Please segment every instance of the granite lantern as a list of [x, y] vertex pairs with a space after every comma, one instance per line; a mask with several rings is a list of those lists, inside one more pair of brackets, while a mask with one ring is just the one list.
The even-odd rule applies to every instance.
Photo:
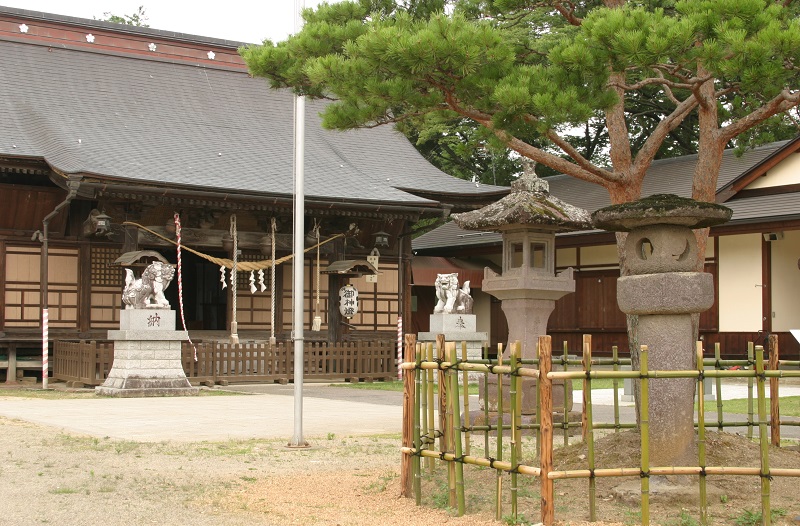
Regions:
[[[452, 216], [454, 220], [463, 229], [498, 231], [502, 234], [503, 250], [502, 275], [486, 267], [482, 290], [501, 300], [502, 309], [506, 316], [509, 330], [509, 343], [521, 341], [521, 354], [523, 359], [535, 359], [538, 337], [545, 334], [549, 317], [555, 307], [556, 300], [575, 290], [572, 268], [555, 275], [555, 234], [559, 232], [588, 229], [592, 227], [589, 212], [572, 206], [549, 194], [549, 183], [535, 176], [532, 164], [526, 167], [525, 172], [512, 186], [510, 194], [499, 201], [477, 210]], [[526, 378], [523, 382], [523, 414], [535, 414], [535, 380]], [[554, 406], [558, 407], [565, 403], [568, 411], [571, 407], [571, 397], [563, 384], [554, 391]], [[496, 402], [489, 399], [490, 408]]]
[[[692, 229], [709, 227], [729, 221], [732, 211], [718, 204], [700, 202], [667, 194], [660, 194], [633, 202], [603, 208], [592, 214], [596, 225], [607, 230], [628, 233], [624, 246], [627, 273], [617, 281], [617, 300], [620, 308], [631, 320], [631, 348], [635, 350], [641, 345], [648, 345], [648, 369], [653, 370], [695, 370], [695, 331], [693, 317], [713, 306], [714, 298], [713, 275], [695, 270], [704, 256], [699, 254], [696, 239]], [[691, 447], [694, 442], [694, 407], [695, 379], [651, 379], [649, 383], [649, 413], [651, 463], [655, 465], [673, 465], [692, 461]]]

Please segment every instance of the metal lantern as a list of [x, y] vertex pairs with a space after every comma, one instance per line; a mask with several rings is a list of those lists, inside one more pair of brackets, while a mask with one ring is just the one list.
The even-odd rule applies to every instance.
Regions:
[[352, 284], [348, 284], [340, 288], [339, 293], [339, 309], [342, 316], [348, 319], [352, 318], [358, 313], [358, 291]]
[[389, 248], [389, 240], [390, 234], [383, 231], [379, 231], [372, 234], [375, 239], [374, 246], [381, 248]]
[[93, 209], [82, 225], [83, 233], [84, 237], [97, 236], [104, 236], [111, 233], [111, 218], [103, 212]]

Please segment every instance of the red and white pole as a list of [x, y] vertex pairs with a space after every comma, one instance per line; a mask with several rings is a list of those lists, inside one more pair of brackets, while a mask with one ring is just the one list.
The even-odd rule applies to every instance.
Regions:
[[402, 380], [403, 371], [401, 365], [403, 362], [403, 331], [402, 316], [398, 316], [397, 321], [397, 374], [398, 380]]
[[42, 389], [48, 389], [49, 369], [49, 315], [48, 308], [43, 308], [42, 311]]

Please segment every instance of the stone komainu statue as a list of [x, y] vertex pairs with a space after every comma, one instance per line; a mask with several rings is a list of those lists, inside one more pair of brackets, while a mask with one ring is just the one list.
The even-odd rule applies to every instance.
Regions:
[[169, 285], [175, 274], [175, 269], [171, 265], [157, 261], [146, 267], [140, 279], [135, 279], [132, 270], [125, 268], [126, 274], [125, 285], [122, 296], [123, 301], [128, 309], [163, 308], [170, 308], [170, 304], [164, 295], [164, 291]]
[[470, 295], [470, 288], [469, 281], [465, 281], [461, 289], [458, 288], [458, 276], [456, 272], [449, 274], [438, 274], [435, 282], [436, 294], [438, 301], [434, 309], [434, 313], [446, 313], [471, 314], [473, 310], [473, 299]]

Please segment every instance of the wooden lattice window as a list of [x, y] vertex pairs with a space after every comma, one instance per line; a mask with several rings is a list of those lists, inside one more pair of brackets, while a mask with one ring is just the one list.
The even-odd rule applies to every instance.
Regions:
[[[237, 290], [250, 291], [250, 271], [239, 271], [237, 274]], [[268, 259], [268, 257], [263, 255], [259, 252], [251, 251], [244, 251], [237, 260], [241, 262], [246, 261], [250, 262]], [[268, 268], [264, 270], [264, 282], [269, 292], [271, 270]], [[260, 289], [258, 271], [255, 271], [254, 274], [256, 286]]]
[[120, 251], [118, 247], [104, 247], [98, 246], [91, 249], [91, 279], [92, 285], [99, 286], [120, 286], [123, 282], [123, 268], [111, 264], [120, 256]]

